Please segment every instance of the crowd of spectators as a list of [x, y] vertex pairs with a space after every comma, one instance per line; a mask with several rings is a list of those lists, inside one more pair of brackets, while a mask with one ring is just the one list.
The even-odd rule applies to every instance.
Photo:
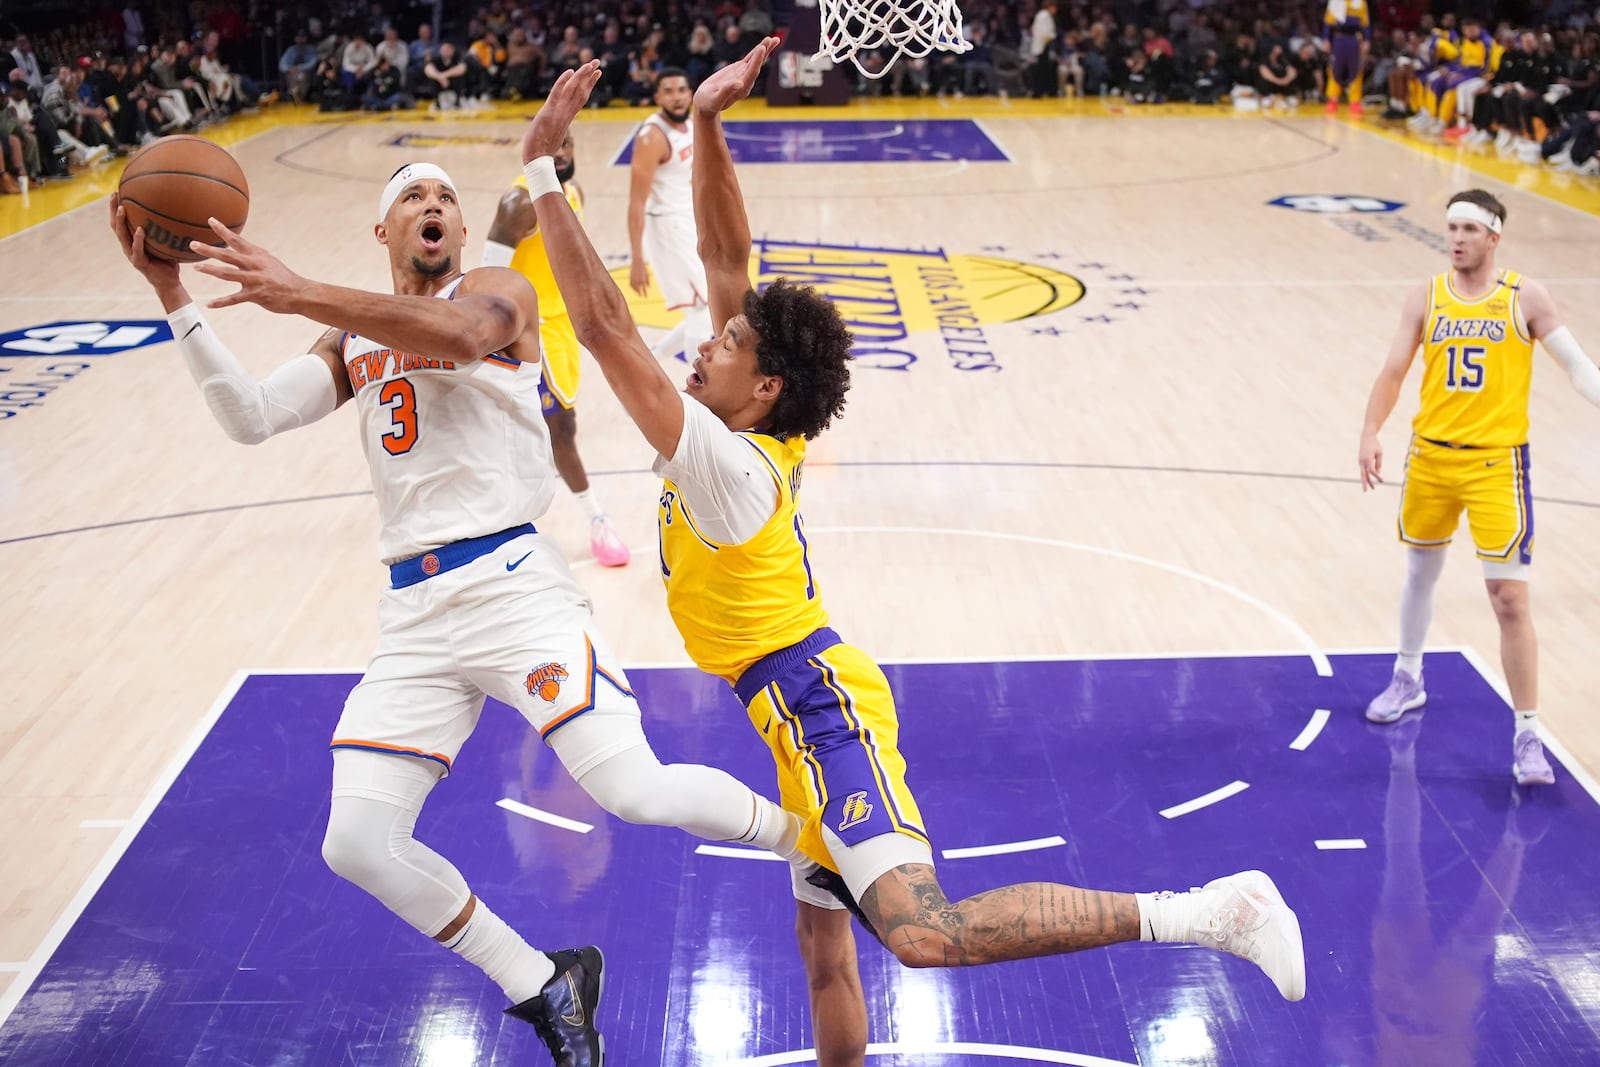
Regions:
[[[795, 0], [495, 0], [472, 9], [425, 0], [288, 0], [273, 9], [254, 0], [129, 0], [119, 12], [98, 8], [75, 15], [40, 15], [31, 33], [0, 24], [0, 63], [11, 90], [0, 118], [3, 189], [62, 176], [163, 133], [196, 128], [284, 96], [328, 110], [475, 110], [495, 100], [540, 99], [562, 71], [599, 58], [604, 71], [591, 105], [648, 103], [660, 69], [687, 70], [692, 84], [743, 55], [768, 32], [785, 33]], [[857, 93], [910, 95], [1105, 96], [1133, 105], [1179, 101], [1253, 109], [1293, 109], [1325, 100], [1329, 42], [1324, 32], [1325, 0], [969, 0], [961, 5], [970, 51], [901, 59], [880, 79], [848, 71]], [[1600, 11], [1591, 0], [1526, 0], [1498, 5], [1477, 0], [1369, 0], [1374, 28], [1361, 56], [1368, 98], [1391, 119], [1410, 118], [1419, 136], [1444, 136], [1472, 147], [1583, 169], [1592, 161], [1600, 66]], [[1467, 20], [1496, 45], [1495, 64], [1468, 91], [1439, 82], [1438, 40], [1460, 41]], [[882, 50], [862, 57], [869, 70], [882, 71], [892, 57]], [[1460, 104], [1441, 120], [1443, 97]]]

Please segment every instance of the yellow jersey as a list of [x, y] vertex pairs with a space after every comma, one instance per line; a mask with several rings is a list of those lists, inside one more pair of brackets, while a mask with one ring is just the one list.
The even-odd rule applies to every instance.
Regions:
[[1429, 307], [1421, 340], [1424, 357], [1421, 406], [1412, 426], [1417, 436], [1437, 442], [1470, 447], [1510, 447], [1527, 443], [1529, 428], [1528, 409], [1532, 375], [1533, 340], [1528, 335], [1518, 302], [1522, 277], [1516, 272], [1502, 269], [1492, 290], [1477, 299], [1467, 300], [1453, 290], [1450, 271], [1434, 277], [1430, 282]]
[[[541, 318], [547, 319], [566, 314], [564, 301], [556, 284], [545, 247], [542, 229], [537, 230], [516, 245], [509, 267], [527, 277], [536, 290]], [[563, 192], [581, 223], [583, 218], [583, 199], [581, 191], [574, 181], [563, 184]], [[528, 189], [526, 178], [520, 174], [513, 183], [519, 188]]]
[[673, 481], [665, 481], [658, 511], [660, 554], [669, 610], [692, 659], [700, 669], [733, 683], [757, 660], [800, 641], [829, 622], [809, 563], [804, 528], [797, 502], [806, 448], [803, 435], [783, 440], [753, 431], [738, 434], [761, 454], [777, 485], [778, 501], [774, 513], [755, 536], [740, 545], [717, 544], [702, 535]]

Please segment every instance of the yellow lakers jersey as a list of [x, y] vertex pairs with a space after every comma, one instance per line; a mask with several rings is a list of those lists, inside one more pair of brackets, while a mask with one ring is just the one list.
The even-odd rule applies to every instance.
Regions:
[[1424, 370], [1421, 392], [1421, 407], [1412, 425], [1419, 437], [1459, 446], [1508, 447], [1527, 443], [1529, 426], [1528, 408], [1532, 374], [1533, 340], [1528, 336], [1518, 303], [1521, 275], [1504, 269], [1489, 293], [1470, 301], [1454, 292], [1449, 271], [1432, 278], [1423, 336]]
[[1370, 16], [1366, 0], [1328, 0], [1325, 9], [1324, 24], [1330, 28], [1352, 30], [1366, 30], [1370, 25]]
[[702, 535], [674, 483], [665, 481], [659, 507], [660, 556], [669, 609], [692, 660], [703, 670], [733, 682], [758, 659], [800, 641], [829, 621], [810, 567], [804, 529], [797, 502], [806, 447], [802, 435], [784, 440], [752, 432], [740, 434], [762, 457], [777, 483], [779, 498], [774, 514], [754, 537], [740, 545], [717, 544]]
[[[533, 285], [537, 294], [541, 317], [546, 319], [565, 314], [564, 301], [556, 284], [545, 247], [542, 229], [536, 229], [531, 235], [517, 244], [509, 266], [525, 276]], [[574, 181], [563, 184], [564, 195], [581, 222], [583, 217], [583, 200], [581, 191]], [[527, 179], [519, 174], [514, 184], [520, 188], [527, 189]]]
[[1503, 47], [1486, 33], [1481, 33], [1477, 39], [1462, 39], [1457, 47], [1456, 62], [1462, 70], [1481, 70], [1489, 72], [1497, 71], [1503, 56]]

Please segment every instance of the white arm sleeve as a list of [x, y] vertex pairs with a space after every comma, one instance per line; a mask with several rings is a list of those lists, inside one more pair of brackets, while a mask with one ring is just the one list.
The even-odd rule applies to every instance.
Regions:
[[1567, 373], [1578, 393], [1593, 405], [1600, 407], [1600, 368], [1585, 354], [1568, 327], [1562, 326], [1541, 340], [1544, 347], [1557, 361]]
[[674, 481], [698, 529], [709, 539], [722, 544], [741, 544], [755, 536], [772, 516], [779, 502], [778, 489], [773, 470], [755, 443], [727, 428], [712, 412], [693, 398], [683, 395], [685, 424], [674, 456], [658, 458], [654, 466], [655, 474]]
[[263, 382], [255, 382], [203, 319], [198, 306], [191, 303], [167, 316], [185, 362], [211, 412], [231, 440], [254, 445], [279, 432], [308, 424], [330, 414], [338, 405], [338, 396], [328, 364], [316, 354], [304, 354], [275, 369]]

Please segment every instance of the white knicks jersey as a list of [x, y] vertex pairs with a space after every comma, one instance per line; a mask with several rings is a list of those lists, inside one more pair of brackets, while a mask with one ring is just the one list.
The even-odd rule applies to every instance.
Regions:
[[[380, 556], [386, 565], [459, 540], [487, 535], [539, 519], [555, 493], [552, 454], [538, 394], [540, 368], [495, 353], [462, 365], [420, 354], [406, 353], [347, 332], [338, 342], [357, 405], [362, 438], [381, 519]], [[451, 299], [461, 278], [436, 295]]]
[[694, 145], [692, 121], [681, 132], [665, 120], [659, 111], [646, 119], [642, 127], [653, 126], [666, 138], [669, 149], [668, 158], [656, 169], [645, 211], [647, 215], [693, 214], [693, 199], [691, 179]]

